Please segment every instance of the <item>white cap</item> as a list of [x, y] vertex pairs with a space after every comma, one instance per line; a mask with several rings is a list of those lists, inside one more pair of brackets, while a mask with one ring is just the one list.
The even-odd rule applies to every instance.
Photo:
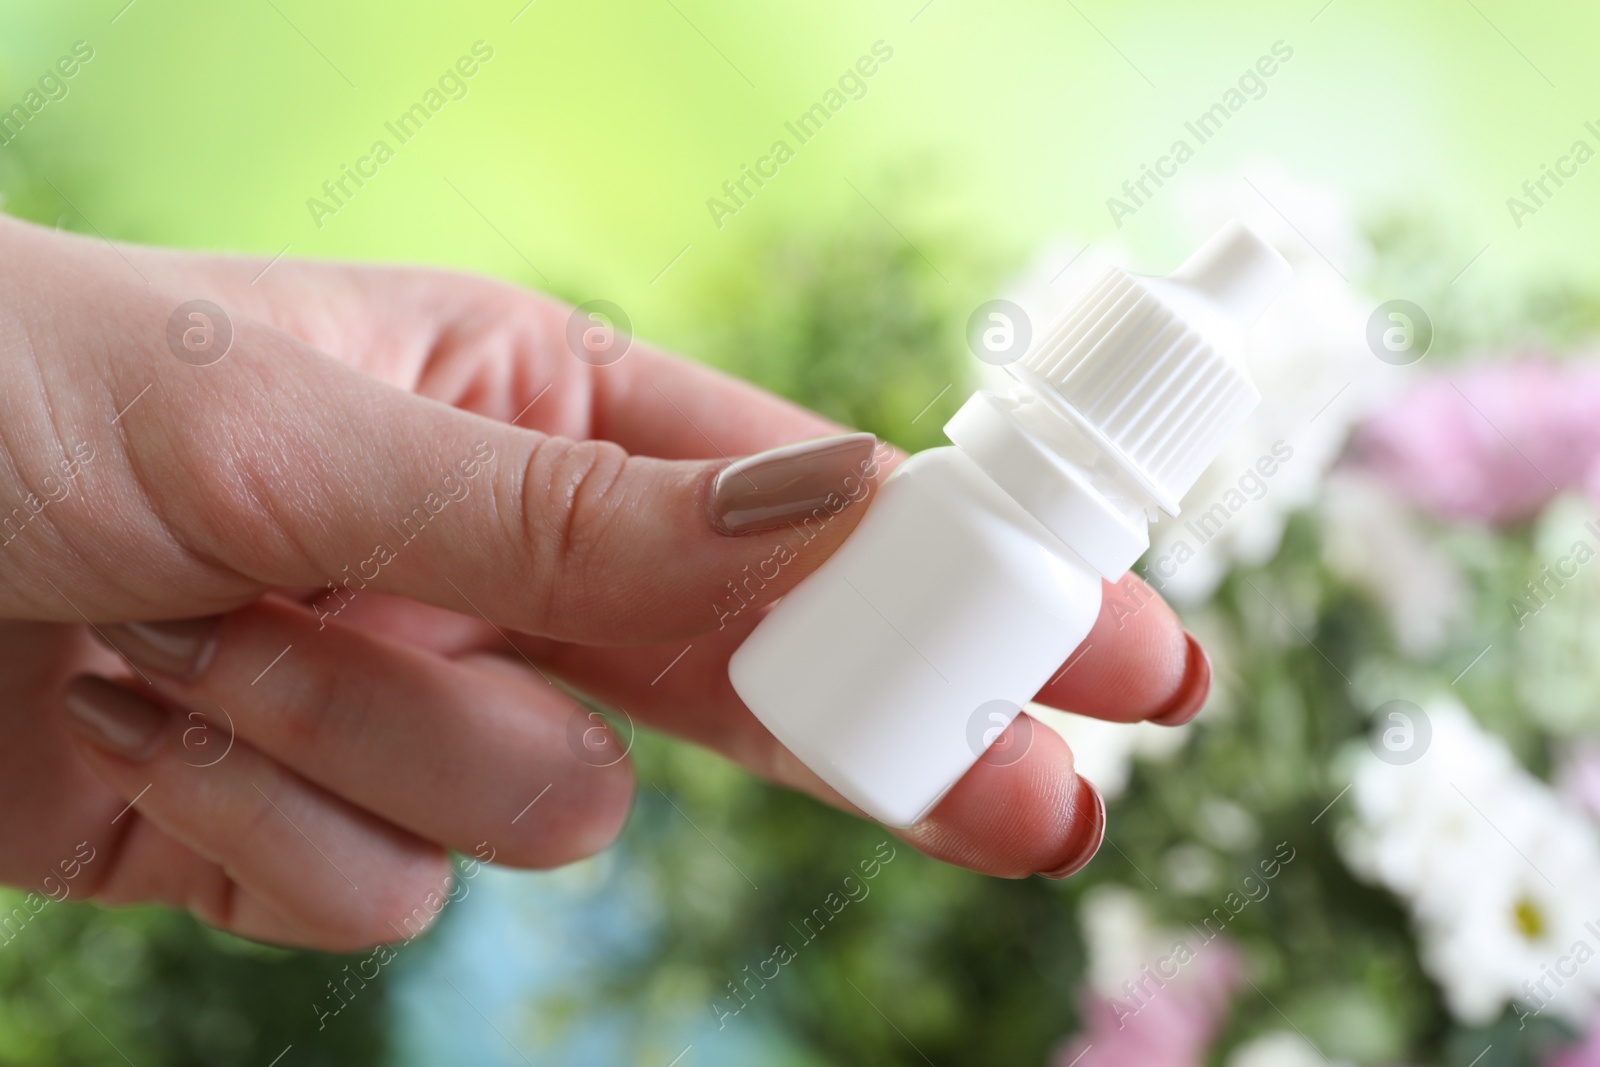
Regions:
[[1227, 224], [1172, 274], [1164, 278], [1142, 277], [1111, 267], [1049, 333], [1009, 369], [1043, 398], [1054, 401], [1172, 516], [1178, 514], [1178, 503], [1259, 402], [1260, 394], [1242, 363], [1241, 339], [1286, 284], [1293, 270], [1284, 258], [1251, 230], [1236, 221]]

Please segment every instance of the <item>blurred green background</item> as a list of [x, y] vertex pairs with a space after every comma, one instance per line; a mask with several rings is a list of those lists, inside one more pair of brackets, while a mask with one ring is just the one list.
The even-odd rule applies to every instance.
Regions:
[[[925, 0], [741, 4], [703, 0], [458, 0], [457, 4], [15, 0], [0, 8], [0, 107], [9, 107], [81, 40], [95, 55], [0, 153], [5, 211], [113, 239], [260, 254], [456, 265], [578, 300], [605, 298], [625, 307], [639, 336], [721, 365], [909, 447], [928, 446], [965, 393], [958, 386], [916, 418], [944, 385], [973, 377], [960, 337], [966, 316], [1048, 248], [1116, 239], [1157, 270], [1187, 245], [1166, 211], [1220, 176], [1236, 183], [1270, 168], [1314, 180], [1354, 204], [1371, 231], [1417, 246], [1439, 289], [1478, 254], [1449, 297], [1460, 305], [1493, 303], [1535, 275], [1600, 290], [1600, 162], [1587, 167], [1534, 216], [1515, 226], [1505, 202], [1600, 117], [1599, 8], [1489, 0], [1403, 5], [1354, 0], [1220, 4]], [[678, 1063], [799, 1063], [1044, 1062], [1054, 1040], [1074, 1031], [1084, 946], [1063, 909], [1074, 887], [995, 883], [900, 852], [847, 927], [804, 953], [796, 980], [719, 1032], [706, 1006], [727, 977], [769, 953], [773, 931], [813, 906], [883, 835], [761, 785], [705, 756], [641, 738], [640, 781], [662, 784], [766, 891], [754, 895], [648, 786], [622, 845], [601, 860], [549, 875], [485, 874], [470, 897], [324, 1030], [312, 1010], [347, 960], [248, 946], [169, 913], [55, 906], [0, 957], [0, 1064], [147, 1064]], [[1377, 1036], [1374, 1057], [1429, 1045], [1443, 1027], [1404, 951], [1401, 915], [1327, 859], [1300, 865], [1278, 899], [1318, 913], [1325, 897], [1350, 901], [1349, 925], [1305, 930], [1309, 961], [1336, 959], [1369, 996], [1351, 1009], [1339, 990], [1305, 1008], [1319, 1041], [1386, 1000], [1405, 1036]], [[1279, 40], [1294, 56], [1158, 196], [1159, 206], [1114, 223], [1105, 203]], [[894, 53], [814, 139], [720, 227], [706, 205], [850, 68], [880, 40]], [[494, 53], [454, 99], [320, 227], [307, 205], [449, 69], [480, 40]], [[1180, 789], [1113, 830], [1136, 858], [1158, 853], [1171, 814], [1194, 800]], [[1288, 742], [1266, 730], [1209, 751], [1217, 786]], [[1266, 820], [1319, 808], [1318, 782], [1271, 786]], [[1358, 714], [1328, 709], [1325, 734], [1293, 742], [1323, 751], [1362, 729]], [[1261, 685], [1316, 684], [1320, 665], [1308, 652]], [[1366, 641], [1334, 596], [1332, 641]]]
[[[91, 43], [96, 56], [5, 154], [11, 167], [52, 183], [81, 210], [65, 221], [122, 238], [204, 248], [445, 263], [540, 285], [537, 271], [578, 295], [604, 294], [630, 310], [642, 335], [671, 343], [691, 336], [695, 276], [742, 260], [757, 232], [816, 227], [863, 209], [852, 182], [902, 228], [953, 225], [1015, 255], [1059, 233], [1092, 240], [1113, 229], [1104, 201], [1278, 39], [1295, 50], [1270, 87], [1182, 172], [1239, 172], [1266, 158], [1338, 187], [1363, 203], [1387, 202], [1437, 215], [1470, 250], [1494, 242], [1472, 281], [1486, 287], [1539, 260], [1592, 276], [1600, 216], [1582, 179], [1518, 232], [1503, 202], [1600, 115], [1600, 76], [1590, 54], [1599, 12], [1578, 5], [1493, 3], [1379, 4], [1364, 0], [1207, 4], [877, 2], [740, 5], [696, 0], [462, 2], [447, 6], [257, 0], [227, 5], [158, 0], [20, 3], [0, 12], [5, 101], [14, 100], [78, 39]], [[453, 103], [336, 217], [317, 229], [305, 204], [478, 39], [495, 49], [464, 100]], [[895, 50], [860, 101], [853, 101], [739, 214], [716, 227], [704, 203], [880, 39]], [[1141, 211], [1123, 235], [1168, 253], [1158, 219]], [[53, 196], [17, 207], [36, 216], [65, 207]], [[448, 178], [506, 236], [504, 240], [445, 183]]]

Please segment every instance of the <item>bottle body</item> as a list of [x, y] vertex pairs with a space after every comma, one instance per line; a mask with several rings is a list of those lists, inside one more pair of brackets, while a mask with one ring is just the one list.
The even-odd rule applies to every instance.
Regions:
[[886, 483], [855, 531], [829, 560], [779, 602], [730, 659], [730, 680], [745, 703], [787, 748], [854, 804], [889, 826], [909, 826], [925, 816], [1086, 637], [1100, 611], [1101, 575], [1025, 510], [958, 447], [942, 447], [914, 455]]
[[1085, 639], [1100, 610], [1102, 579], [1117, 581], [1149, 547], [1148, 526], [1159, 510], [1176, 517], [1180, 500], [1261, 398], [1241, 359], [1241, 339], [1292, 273], [1286, 260], [1239, 223], [1229, 223], [1166, 278], [1146, 278], [1112, 267], [1047, 331], [1007, 366], [1011, 390], [975, 393], [944, 426], [952, 445], [910, 458], [884, 486], [856, 529], [832, 557], [779, 601], [730, 659], [730, 680], [748, 707], [791, 752], [866, 813], [892, 826], [909, 826], [924, 817]]

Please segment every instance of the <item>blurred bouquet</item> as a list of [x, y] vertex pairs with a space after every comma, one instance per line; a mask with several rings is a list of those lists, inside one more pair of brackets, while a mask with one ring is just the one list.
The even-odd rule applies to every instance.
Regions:
[[[1248, 358], [1264, 399], [1257, 416], [1189, 497], [1184, 517], [1159, 523], [1140, 571], [1174, 603], [1214, 655], [1216, 690], [1197, 722], [1177, 730], [1121, 726], [1030, 708], [1065, 736], [1110, 803], [1108, 842], [1091, 868], [1064, 885], [988, 881], [906, 855], [855, 917], [808, 951], [796, 978], [762, 989], [766, 1015], [805, 1062], [1050, 1062], [1056, 1067], [1467, 1063], [1600, 1064], [1600, 832], [1600, 391], [1600, 368], [1571, 337], [1533, 346], [1508, 342], [1529, 321], [1526, 305], [1476, 294], [1460, 269], [1472, 256], [1413, 219], [1361, 227], [1337, 199], [1262, 168], [1172, 201], [1168, 257], [1065, 241], [1006, 289], [921, 284], [916, 259], [873, 248], [864, 228], [807, 257], [789, 245], [761, 272], [728, 282], [726, 306], [790, 279], [775, 342], [746, 314], [728, 362], [759, 378], [744, 354], [829, 334], [831, 321], [892, 324], [888, 365], [923, 367], [917, 390], [933, 400], [958, 360], [966, 311], [998, 294], [1047, 323], [1107, 261], [1156, 271], [1232, 217], [1256, 227], [1292, 260], [1296, 280], [1253, 335]], [[659, 771], [723, 816], [720, 840], [737, 841], [761, 893], [685, 860], [667, 823], [632, 839], [648, 856], [674, 978], [644, 982], [672, 1015], [711, 995], [824, 885], [820, 874], [871, 850], [865, 832], [850, 820], [728, 777], [713, 801], [704, 764], [663, 753]], [[1397, 277], [1431, 321], [1432, 347], [1407, 365], [1369, 347], [1368, 334]], [[816, 405], [858, 417], [889, 438], [923, 445], [948, 410], [936, 402], [909, 424], [808, 388], [805, 358], [768, 376]], [[871, 286], [816, 281], [857, 276], [863, 263], [879, 275]], [[1556, 309], [1561, 322], [1594, 322], [1588, 307]], [[965, 359], [972, 380], [994, 372]], [[1186, 519], [1218, 516], [1198, 533]]]
[[[1144, 983], [1093, 990], [1083, 1033], [1056, 1061], [1089, 1065], [1473, 1062], [1493, 1045], [1497, 1063], [1600, 1064], [1600, 1032], [1585, 1034], [1600, 1004], [1600, 655], [1600, 363], [1579, 354], [1499, 352], [1464, 331], [1426, 364], [1398, 367], [1368, 349], [1365, 337], [1379, 298], [1363, 300], [1333, 265], [1381, 262], [1387, 252], [1325, 229], [1342, 218], [1313, 194], [1275, 181], [1270, 215], [1306, 220], [1280, 247], [1302, 250], [1295, 286], [1252, 344], [1252, 366], [1264, 393], [1263, 414], [1241, 442], [1236, 467], [1287, 444], [1283, 479], [1256, 485], [1225, 528], [1179, 566], [1161, 565], [1194, 530], [1177, 524], [1155, 540], [1145, 571], [1219, 651], [1221, 688], [1175, 768], [1126, 767], [1141, 745], [1123, 742], [1111, 785], [1131, 780], [1111, 830], [1134, 875], [1121, 887], [1151, 913], [1188, 923], [1137, 965], [1146, 970], [1239, 900], [1227, 877], [1281, 836], [1307, 855], [1274, 900], [1229, 931], [1242, 978], [1177, 976], [1154, 994], [1188, 1022], [1158, 1027], [1172, 1043], [1157, 1057], [1142, 1046]], [[1104, 903], [1080, 910], [1093, 975], [1108, 954]], [[1245, 484], [1221, 461], [1194, 495], [1200, 508]], [[1097, 728], [1044, 712], [1079, 744], [1093, 745]], [[1212, 811], [1220, 803], [1240, 806], [1232, 835]], [[1152, 828], [1154, 806], [1174, 821]]]

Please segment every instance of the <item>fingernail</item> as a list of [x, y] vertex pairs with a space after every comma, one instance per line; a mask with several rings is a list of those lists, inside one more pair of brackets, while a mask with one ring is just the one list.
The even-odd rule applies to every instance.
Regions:
[[153, 755], [169, 722], [165, 710], [132, 691], [97, 676], [83, 675], [72, 680], [65, 692], [63, 721], [71, 731], [90, 744], [126, 759], [141, 761]]
[[1202, 708], [1209, 693], [1212, 677], [1212, 670], [1209, 657], [1198, 641], [1186, 631], [1185, 636], [1187, 647], [1185, 670], [1178, 691], [1161, 711], [1150, 717], [1148, 721], [1162, 726], [1180, 726], [1192, 720]]
[[736, 535], [781, 527], [816, 517], [822, 522], [865, 496], [878, 469], [874, 456], [878, 442], [872, 433], [854, 433], [787, 445], [736, 461], [718, 473], [711, 488], [710, 504], [714, 525], [724, 533]]
[[1041, 878], [1064, 879], [1082, 870], [1096, 855], [1103, 841], [1106, 828], [1106, 810], [1104, 800], [1096, 787], [1082, 776], [1077, 776], [1078, 791], [1074, 812], [1087, 812], [1088, 818], [1077, 818], [1078, 826], [1066, 861], [1056, 869], [1040, 873]]
[[215, 648], [219, 616], [156, 622], [134, 622], [104, 627], [104, 638], [113, 648], [139, 667], [184, 679], [191, 678], [200, 673], [208, 663]]

